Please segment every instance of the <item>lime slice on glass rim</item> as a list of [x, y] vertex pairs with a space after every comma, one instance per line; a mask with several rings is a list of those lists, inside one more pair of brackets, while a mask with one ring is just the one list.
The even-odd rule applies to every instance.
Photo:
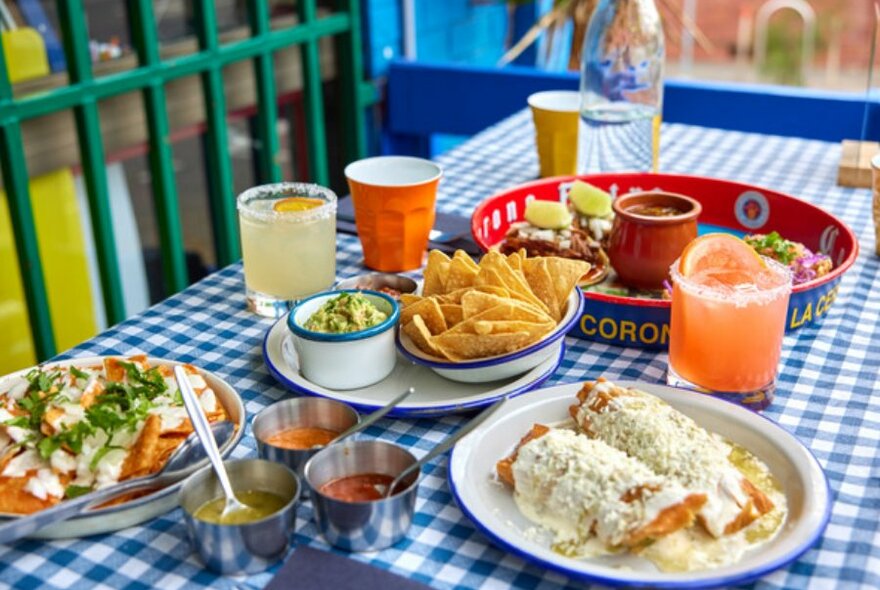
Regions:
[[567, 207], [563, 204], [557, 201], [533, 200], [526, 205], [524, 216], [526, 221], [532, 225], [542, 229], [564, 229], [570, 227], [572, 220], [572, 216]]
[[578, 213], [590, 217], [606, 217], [612, 213], [612, 198], [609, 193], [595, 186], [580, 180], [575, 180], [570, 189], [568, 196]]

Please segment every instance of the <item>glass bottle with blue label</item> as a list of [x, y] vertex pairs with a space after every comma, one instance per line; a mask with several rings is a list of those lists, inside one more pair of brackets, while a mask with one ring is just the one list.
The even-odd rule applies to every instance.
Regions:
[[581, 118], [584, 124], [584, 163], [581, 169], [583, 173], [626, 171], [656, 171], [659, 152], [659, 136], [663, 96], [664, 35], [658, 11], [653, 0], [600, 0], [591, 18], [585, 38], [581, 66]]

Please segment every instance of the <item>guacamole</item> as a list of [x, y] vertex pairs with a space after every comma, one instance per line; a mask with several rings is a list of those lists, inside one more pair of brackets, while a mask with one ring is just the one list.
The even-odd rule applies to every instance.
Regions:
[[387, 319], [388, 315], [378, 309], [363, 295], [359, 293], [343, 293], [325, 302], [306, 322], [304, 328], [315, 332], [330, 333], [347, 333], [359, 331], [377, 325]]

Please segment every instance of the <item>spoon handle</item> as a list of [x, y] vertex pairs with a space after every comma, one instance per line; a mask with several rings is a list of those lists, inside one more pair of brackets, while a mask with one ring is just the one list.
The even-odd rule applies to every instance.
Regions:
[[390, 401], [383, 407], [367, 416], [364, 420], [346, 430], [333, 439], [332, 443], [337, 443], [352, 435], [365, 429], [383, 417], [394, 408], [402, 401], [414, 392], [414, 388], [410, 387]]
[[388, 487], [385, 493], [386, 497], [392, 495], [393, 491], [402, 480], [412, 472], [420, 468], [428, 462], [447, 451], [453, 446], [462, 438], [474, 430], [494, 413], [507, 399], [507, 397], [502, 397], [475, 417], [469, 422], [460, 428], [453, 434], [449, 436], [436, 446], [420, 459], [402, 471], [391, 483]]
[[183, 401], [193, 427], [199, 438], [218, 478], [220, 484], [224, 491], [226, 498], [236, 498], [224, 467], [222, 457], [215, 441], [207, 419], [192, 388], [185, 370], [180, 364], [173, 368], [177, 383], [182, 395]]

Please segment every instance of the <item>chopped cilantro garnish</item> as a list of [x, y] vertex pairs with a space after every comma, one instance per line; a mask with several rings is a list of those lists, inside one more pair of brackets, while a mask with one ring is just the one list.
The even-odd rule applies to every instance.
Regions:
[[83, 379], [88, 380], [91, 376], [87, 373], [72, 365], [70, 368], [71, 373], [78, 379]]
[[54, 437], [44, 437], [37, 444], [37, 449], [40, 455], [44, 459], [49, 459], [53, 452], [61, 447], [61, 441], [59, 437], [52, 436]]
[[791, 263], [797, 255], [797, 250], [794, 246], [794, 243], [781, 237], [778, 232], [773, 231], [765, 235], [746, 236], [745, 241], [758, 252], [769, 256], [782, 263], [787, 265]]
[[65, 489], [65, 497], [69, 499], [78, 497], [91, 492], [91, 488], [87, 486], [72, 485], [68, 485]]

